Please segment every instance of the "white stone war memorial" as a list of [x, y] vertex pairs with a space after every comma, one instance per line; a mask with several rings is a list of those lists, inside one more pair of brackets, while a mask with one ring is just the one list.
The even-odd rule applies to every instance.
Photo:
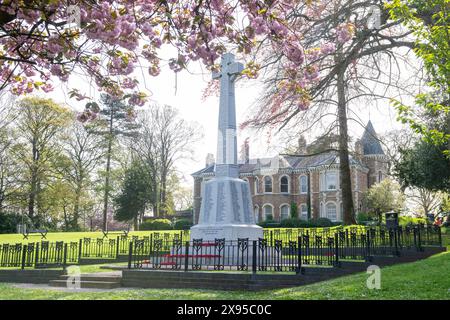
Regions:
[[248, 182], [238, 178], [237, 149], [235, 91], [234, 86], [236, 78], [243, 71], [243, 64], [234, 61], [234, 55], [230, 53], [222, 55], [220, 72], [213, 73], [213, 79], [220, 79], [220, 98], [216, 162], [215, 167], [215, 177], [204, 184], [202, 191], [202, 200], [199, 218], [199, 223], [191, 228], [191, 239], [201, 239], [205, 241], [214, 241], [215, 239], [236, 240], [240, 238], [247, 238], [252, 241], [263, 237], [263, 229], [255, 224], [255, 219], [252, 213], [252, 203], [250, 189]]

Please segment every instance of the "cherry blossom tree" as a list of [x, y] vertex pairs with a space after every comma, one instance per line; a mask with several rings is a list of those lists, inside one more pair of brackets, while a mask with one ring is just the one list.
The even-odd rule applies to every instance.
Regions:
[[[386, 90], [390, 87], [405, 87], [398, 76], [394, 76], [395, 72], [400, 73], [400, 64], [405, 62], [404, 53], [396, 52], [396, 48], [414, 48], [414, 41], [409, 39], [411, 31], [402, 26], [402, 19], [391, 19], [383, 1], [375, 0], [325, 0], [312, 2], [299, 2], [289, 10], [285, 24], [288, 33], [282, 42], [271, 41], [261, 45], [261, 49], [257, 53], [260, 67], [265, 73], [265, 92], [258, 109], [254, 112], [254, 116], [242, 125], [260, 128], [276, 128], [280, 130], [293, 122], [298, 125], [298, 118], [309, 122], [305, 124], [309, 128], [325, 116], [333, 117], [331, 125], [339, 133], [338, 148], [344, 223], [350, 224], [355, 222], [351, 185], [348, 139], [348, 117], [355, 118], [355, 114], [349, 116], [349, 102], [367, 97], [373, 99], [386, 97]], [[374, 91], [374, 85], [383, 88], [380, 94]], [[308, 119], [302, 116], [307, 113], [314, 116]]]
[[[36, 1], [28, 0], [20, 1], [2, 0], [0, 4], [0, 90], [7, 88], [18, 95], [32, 92], [36, 90], [52, 91], [55, 78], [66, 83], [72, 74], [81, 74], [91, 77], [98, 89], [112, 95], [123, 96], [126, 91], [130, 103], [143, 105], [145, 96], [138, 89], [138, 83], [132, 73], [138, 65], [144, 67], [151, 76], [158, 76], [162, 63], [167, 63], [176, 73], [186, 67], [189, 61], [201, 61], [210, 69], [215, 68], [216, 61], [225, 50], [227, 45], [231, 45], [240, 52], [248, 54], [257, 46], [255, 35], [263, 35], [274, 38], [284, 37], [289, 33], [284, 24], [286, 8], [290, 8], [297, 1], [287, 0], [262, 1], [258, 0], [188, 0], [184, 1], [164, 0], [102, 0], [98, 1], [80, 0], [68, 0], [64, 1], [44, 0]], [[169, 59], [162, 59], [157, 53], [164, 44], [177, 48], [177, 54]], [[70, 96], [80, 99], [88, 98], [79, 88], [73, 88]], [[296, 54], [294, 47], [292, 55]]]

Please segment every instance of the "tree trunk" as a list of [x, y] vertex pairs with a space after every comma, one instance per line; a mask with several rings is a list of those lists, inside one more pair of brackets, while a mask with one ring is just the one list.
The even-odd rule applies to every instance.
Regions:
[[37, 183], [37, 178], [35, 172], [32, 172], [31, 177], [30, 186], [30, 190], [28, 198], [28, 215], [33, 224], [34, 222], [34, 218], [36, 197]]
[[113, 131], [114, 113], [114, 109], [115, 108], [111, 107], [110, 113], [109, 126], [108, 143], [107, 156], [106, 171], [105, 184], [104, 197], [103, 220], [102, 228], [104, 232], [105, 231], [107, 230], [107, 219], [108, 207], [110, 183], [110, 174], [111, 156], [113, 137]]
[[165, 216], [167, 215], [166, 198], [166, 193], [167, 175], [165, 171], [164, 171], [161, 177], [160, 199], [160, 204], [161, 202], [160, 209], [160, 214], [161, 216]]
[[344, 78], [345, 68], [342, 68], [338, 74], [337, 83], [338, 105], [339, 140], [339, 152], [340, 186], [342, 198], [343, 210], [342, 216], [344, 224], [348, 225], [356, 223], [355, 219], [351, 181], [351, 176], [349, 159], [348, 144], [347, 112], [347, 105], [345, 91], [346, 90]]
[[134, 231], [139, 231], [138, 216], [135, 216], [133, 219], [134, 227]]
[[110, 179], [110, 165], [111, 157], [112, 141], [112, 137], [110, 134], [108, 142], [107, 158], [106, 167], [105, 186], [103, 204], [103, 222], [102, 227], [103, 231], [107, 231], [107, 223], [108, 203], [109, 199]]
[[73, 214], [72, 227], [76, 230], [78, 230], [79, 226], [78, 225], [80, 205], [81, 192], [82, 188], [81, 183], [79, 183], [75, 191], [75, 197], [74, 210]]
[[67, 214], [66, 206], [64, 205], [63, 209], [64, 219], [65, 230], [66, 232], [69, 231], [70, 226], [70, 222]]

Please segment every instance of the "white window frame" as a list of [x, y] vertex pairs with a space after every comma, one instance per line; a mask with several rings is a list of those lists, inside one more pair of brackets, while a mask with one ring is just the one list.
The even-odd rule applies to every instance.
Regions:
[[259, 190], [259, 184], [260, 182], [258, 177], [255, 177], [254, 184], [254, 191], [255, 195], [260, 193]]
[[259, 221], [259, 209], [260, 209], [258, 205], [255, 205], [253, 208], [253, 213], [255, 221], [255, 223], [258, 223]]
[[[338, 190], [339, 183], [338, 179], [339, 179], [338, 175], [336, 171], [327, 171], [325, 174], [325, 190], [328, 191], [334, 191]], [[329, 188], [329, 176], [330, 176], [333, 175], [335, 176], [335, 188]]]
[[[334, 222], [338, 221], [339, 220], [339, 216], [338, 205], [334, 202], [330, 201], [332, 202], [327, 202], [324, 207], [324, 216], [330, 220]], [[335, 217], [334, 219], [330, 218], [329, 214], [329, 210], [328, 209], [329, 205], [333, 205], [335, 209]]]
[[[279, 187], [280, 193], [286, 194], [290, 193], [290, 177], [287, 175], [282, 175], [279, 179]], [[282, 183], [281, 182], [282, 178], [284, 178], [284, 176], [287, 180], [287, 191], [281, 191], [281, 187]]]
[[273, 219], [275, 218], [274, 215], [274, 206], [271, 204], [269, 203], [265, 203], [267, 204], [264, 204], [262, 208], [263, 208], [263, 213], [262, 211], [263, 217], [263, 221], [266, 221], [267, 220], [266, 207], [270, 207], [271, 209], [271, 214]]
[[[308, 177], [305, 175], [301, 175], [299, 178], [299, 193], [302, 194], [307, 194], [308, 192]], [[302, 188], [302, 179], [304, 179], [306, 184], [305, 185], [306, 191], [303, 191]]]
[[[264, 176], [263, 181], [263, 187], [264, 193], [273, 193], [273, 177], [269, 176]], [[271, 191], [266, 191], [266, 178], [270, 178], [271, 184]]]
[[[281, 205], [280, 205], [279, 209], [280, 211], [280, 215], [279, 220], [281, 221], [287, 219], [291, 218], [290, 217], [290, 208], [289, 204], [285, 203]], [[287, 217], [284, 219], [283, 220], [282, 213], [282, 208], [285, 208], [283, 207], [287, 207]]]
[[[307, 220], [308, 216], [308, 208], [307, 204], [304, 203], [300, 205], [300, 219], [304, 219]], [[302, 209], [305, 208], [305, 211]], [[304, 213], [306, 214], [303, 214]]]

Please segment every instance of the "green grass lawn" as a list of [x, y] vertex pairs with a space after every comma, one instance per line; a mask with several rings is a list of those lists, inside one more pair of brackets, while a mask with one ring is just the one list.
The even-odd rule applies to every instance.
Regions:
[[[445, 252], [421, 261], [382, 268], [381, 276], [381, 290], [371, 290], [366, 287], [367, 273], [360, 273], [310, 285], [293, 288], [272, 290], [257, 292], [197, 290], [189, 289], [122, 289], [99, 292], [71, 292], [46, 289], [32, 289], [18, 288], [11, 284], [0, 284], [0, 299], [85, 299], [89, 300], [106, 299], [190, 299], [241, 299], [245, 300], [258, 299], [386, 299], [429, 299], [433, 300], [440, 299], [450, 300], [450, 278], [448, 274], [450, 267], [450, 252]], [[95, 271], [96, 267], [89, 266], [83, 272]]]
[[[103, 233], [99, 231], [97, 232], [52, 232], [47, 234], [47, 240], [52, 242], [57, 241], [66, 241], [64, 242], [78, 241], [83, 238], [103, 238]], [[12, 244], [16, 243], [20, 243], [41, 242], [41, 234], [30, 234], [29, 239], [23, 240], [23, 234], [0, 234], [0, 244], [4, 243], [8, 243]], [[128, 234], [131, 236], [149, 236], [152, 232], [167, 233], [180, 233], [180, 230], [159, 230], [157, 231], [132, 231]], [[113, 239], [117, 237], [121, 233], [113, 233], [108, 236]], [[271, 228], [270, 230], [278, 230], [283, 231], [289, 228]], [[325, 228], [311, 228], [319, 232]], [[340, 227], [333, 227], [329, 229], [335, 229]], [[354, 226], [348, 226], [344, 228], [349, 228]]]
[[[53, 232], [46, 235], [48, 241], [66, 241], [64, 242], [78, 241], [83, 238], [103, 238], [102, 232]], [[41, 242], [41, 234], [30, 234], [28, 240], [23, 240], [23, 234], [0, 234], [0, 243], [18, 243]], [[179, 230], [166, 230], [162, 231], [133, 231], [129, 233], [129, 237], [134, 235], [142, 237], [143, 236], [149, 236], [151, 232], [170, 233], [179, 233]], [[119, 233], [112, 233], [107, 237], [114, 239], [121, 234]]]

